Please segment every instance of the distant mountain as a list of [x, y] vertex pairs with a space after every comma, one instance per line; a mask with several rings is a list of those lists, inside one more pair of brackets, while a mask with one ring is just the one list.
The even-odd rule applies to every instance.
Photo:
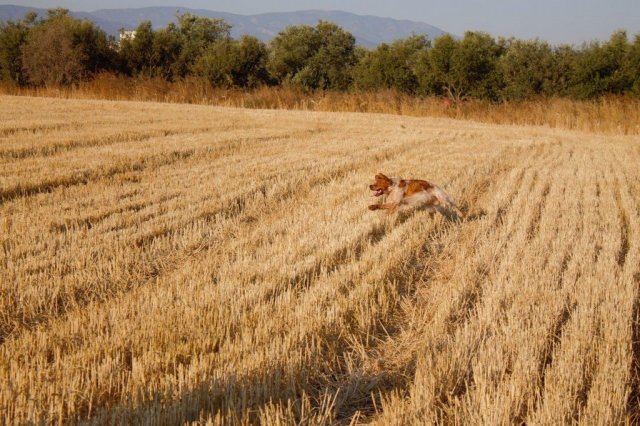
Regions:
[[[367, 47], [373, 47], [384, 42], [389, 42], [415, 34], [426, 34], [431, 40], [446, 32], [426, 23], [371, 16], [364, 16], [341, 11], [329, 11], [313, 10], [252, 15], [242, 15], [206, 10], [175, 7], [148, 7], [132, 9], [103, 9], [90, 12], [71, 12], [74, 17], [82, 19], [89, 19], [109, 34], [116, 36], [120, 28], [133, 29], [142, 21], [147, 20], [151, 21], [154, 28], [161, 28], [172, 22], [176, 22], [176, 14], [189, 13], [195, 15], [223, 19], [232, 25], [232, 36], [237, 37], [244, 34], [249, 34], [267, 42], [287, 26], [303, 24], [315, 25], [320, 20], [331, 21], [353, 34], [358, 44]], [[36, 11], [39, 16], [46, 16], [46, 9], [9, 5], [0, 5], [0, 22], [10, 20], [19, 20], [30, 10]]]

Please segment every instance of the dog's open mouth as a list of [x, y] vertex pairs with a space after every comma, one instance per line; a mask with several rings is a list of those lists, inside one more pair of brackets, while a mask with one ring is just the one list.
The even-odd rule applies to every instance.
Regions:
[[378, 197], [383, 195], [384, 194], [384, 190], [382, 189], [378, 189], [374, 190], [373, 196]]

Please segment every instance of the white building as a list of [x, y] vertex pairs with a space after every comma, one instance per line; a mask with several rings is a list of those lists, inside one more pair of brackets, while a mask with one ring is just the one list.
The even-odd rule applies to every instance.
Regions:
[[119, 40], [120, 44], [123, 40], [132, 40], [134, 39], [136, 35], [136, 31], [134, 30], [120, 30], [119, 35]]

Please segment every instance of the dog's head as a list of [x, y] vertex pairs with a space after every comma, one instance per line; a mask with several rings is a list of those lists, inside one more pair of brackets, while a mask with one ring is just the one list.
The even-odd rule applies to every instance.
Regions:
[[373, 196], [379, 197], [380, 196], [389, 194], [393, 181], [382, 173], [378, 173], [375, 177], [375, 180], [373, 184], [369, 185], [370, 190], [374, 192]]

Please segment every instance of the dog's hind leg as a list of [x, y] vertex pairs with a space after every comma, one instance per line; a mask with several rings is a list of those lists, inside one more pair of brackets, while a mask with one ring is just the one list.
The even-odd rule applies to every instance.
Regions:
[[431, 219], [433, 219], [437, 211], [437, 207], [431, 206], [429, 206], [425, 208], [425, 209], [428, 213]]
[[459, 217], [460, 219], [464, 219], [466, 218], [466, 214], [459, 209], [453, 202], [452, 204], [448, 204], [447, 207], [454, 211]]
[[437, 188], [439, 190], [435, 191], [435, 195], [441, 205], [448, 208], [452, 210], [462, 219], [466, 218], [466, 214], [459, 209], [452, 197], [442, 190], [443, 189]]

